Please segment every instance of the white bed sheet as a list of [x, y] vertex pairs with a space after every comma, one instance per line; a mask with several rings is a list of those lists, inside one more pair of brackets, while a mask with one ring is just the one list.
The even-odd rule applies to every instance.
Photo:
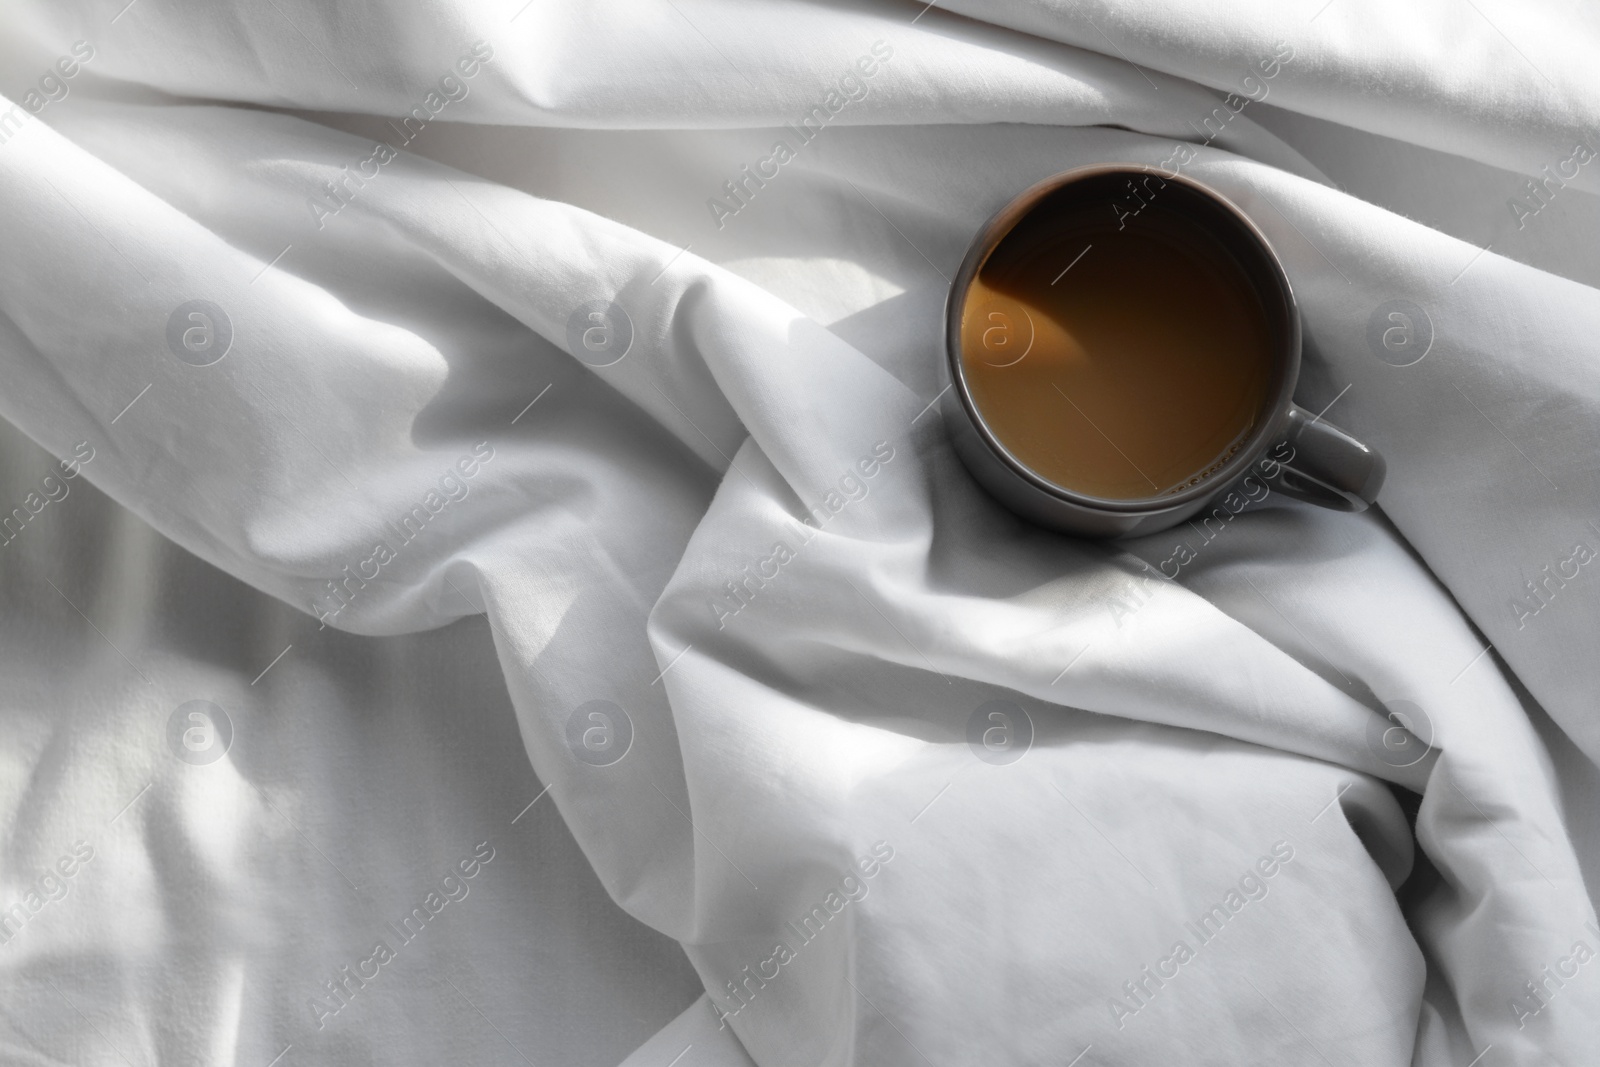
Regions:
[[[17, 501], [84, 441], [94, 457], [6, 550], [5, 890], [16, 897], [82, 840], [94, 853], [1, 951], [7, 1055], [20, 1062], [583, 1062], [782, 1063], [1468, 1063], [1582, 1062], [1595, 1037], [1594, 929], [1596, 598], [1597, 500], [1596, 169], [1585, 161], [1517, 216], [1525, 181], [1597, 144], [1592, 19], [1562, 6], [1123, 4], [1104, 8], [671, 4], [612, 7], [187, 6], [146, 1], [126, 10], [22, 5], [7, 16], [5, 93], [19, 101], [84, 40], [70, 90], [0, 144], [0, 412], [38, 446], [8, 438], [6, 490]], [[929, 411], [945, 283], [980, 221], [1028, 183], [1081, 162], [1168, 160], [1232, 90], [1253, 95], [1184, 169], [1235, 198], [1275, 242], [1303, 304], [1309, 347], [1300, 398], [1384, 451], [1391, 469], [1380, 512], [1343, 517], [1273, 500], [1202, 543], [1183, 531], [1107, 547], [1050, 536], [1013, 520], [970, 483]], [[731, 216], [707, 205], [774, 144], [833, 88], [834, 120]], [[996, 699], [1029, 711], [1031, 747], [1006, 766], [977, 760], [965, 739], [974, 714]], [[191, 699], [223, 707], [235, 733], [223, 760], [186, 764], [169, 723]], [[1369, 326], [1394, 299], [1423, 309], [1432, 347], [1411, 367], [1380, 359]], [[1401, 768], [1373, 741], [1400, 700], [1427, 714], [1430, 754]], [[633, 341], [609, 366], [569, 353], [592, 310], [623, 308]], [[179, 359], [168, 324], [198, 309], [229, 326], [222, 360]], [[438, 916], [378, 960], [373, 943], [438, 883]], [[622, 727], [622, 757], [581, 759], [585, 726]], [[1148, 578], [1186, 537], [1195, 556], [1175, 583]], [[394, 125], [417, 103], [440, 113], [409, 140]], [[1221, 935], [1188, 932], [1219, 903], [1232, 915]], [[738, 611], [727, 586], [767, 566]], [[414, 538], [395, 530], [421, 504], [431, 518]], [[444, 882], [482, 844], [495, 858]]]

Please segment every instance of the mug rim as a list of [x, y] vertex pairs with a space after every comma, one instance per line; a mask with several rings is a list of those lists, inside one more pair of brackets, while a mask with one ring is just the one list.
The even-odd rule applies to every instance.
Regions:
[[[1140, 163], [1097, 163], [1069, 169], [1035, 183], [1007, 203], [980, 228], [947, 291], [945, 314], [945, 355], [951, 386], [966, 416], [985, 446], [1016, 476], [1047, 495], [1080, 508], [1130, 516], [1165, 512], [1213, 495], [1231, 483], [1269, 447], [1286, 420], [1297, 383], [1303, 337], [1298, 304], [1280, 258], [1264, 234], [1236, 204], [1215, 189], [1189, 176]], [[1042, 476], [1012, 454], [992, 430], [970, 395], [961, 358], [961, 320], [966, 294], [986, 260], [1018, 223], [1047, 196], [1070, 184], [1101, 174], [1154, 174], [1164, 181], [1180, 183], [1216, 204], [1262, 252], [1283, 303], [1286, 320], [1286, 335], [1278, 340], [1274, 357], [1280, 371], [1277, 391], [1261, 406], [1262, 416], [1239, 449], [1210, 476], [1182, 490], [1159, 496], [1128, 499], [1102, 498], [1071, 490]], [[1259, 293], [1262, 279], [1251, 277]]]

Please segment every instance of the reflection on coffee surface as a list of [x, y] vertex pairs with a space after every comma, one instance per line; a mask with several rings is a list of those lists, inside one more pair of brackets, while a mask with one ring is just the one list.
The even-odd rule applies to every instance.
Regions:
[[1000, 444], [1024, 466], [1065, 489], [1100, 499], [1131, 500], [1163, 496], [1205, 480], [1242, 446], [1265, 413], [1272, 382], [1274, 336], [1268, 316], [1249, 277], [1217, 238], [1202, 225], [1162, 206], [1159, 196], [1136, 215], [1119, 217], [1104, 197], [1046, 201], [1018, 223], [989, 256], [965, 295], [961, 320], [962, 368], [972, 401]]

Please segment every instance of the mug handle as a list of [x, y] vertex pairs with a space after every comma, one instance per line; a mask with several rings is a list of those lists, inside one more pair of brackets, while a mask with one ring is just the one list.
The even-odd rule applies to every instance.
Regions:
[[1292, 451], [1280, 464], [1280, 471], [1271, 481], [1286, 496], [1336, 510], [1351, 512], [1363, 511], [1376, 500], [1386, 476], [1386, 462], [1380, 454], [1337, 427], [1291, 403], [1284, 441]]

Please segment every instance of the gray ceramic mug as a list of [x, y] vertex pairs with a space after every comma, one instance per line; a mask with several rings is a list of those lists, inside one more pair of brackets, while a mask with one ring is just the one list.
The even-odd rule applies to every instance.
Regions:
[[[1302, 332], [1298, 308], [1285, 271], [1263, 234], [1223, 195], [1190, 178], [1138, 165], [1095, 165], [1059, 174], [1026, 190], [991, 219], [974, 240], [946, 298], [943, 416], [958, 454], [975, 478], [1010, 510], [1044, 526], [1085, 537], [1141, 536], [1171, 527], [1215, 505], [1231, 492], [1242, 499], [1260, 499], [1266, 491], [1238, 491], [1239, 486], [1266, 486], [1285, 495], [1338, 510], [1361, 511], [1374, 501], [1387, 471], [1382, 456], [1343, 431], [1292, 402], [1301, 362]], [[1274, 360], [1265, 404], [1247, 438], [1232, 456], [1187, 488], [1146, 499], [1103, 499], [1084, 495], [1048, 480], [1017, 459], [998, 439], [970, 394], [963, 370], [961, 324], [967, 293], [991, 252], [1047, 198], [1061, 195], [1110, 196], [1131, 180], [1156, 189], [1165, 209], [1179, 211], [1218, 239], [1250, 279], [1269, 318]]]

